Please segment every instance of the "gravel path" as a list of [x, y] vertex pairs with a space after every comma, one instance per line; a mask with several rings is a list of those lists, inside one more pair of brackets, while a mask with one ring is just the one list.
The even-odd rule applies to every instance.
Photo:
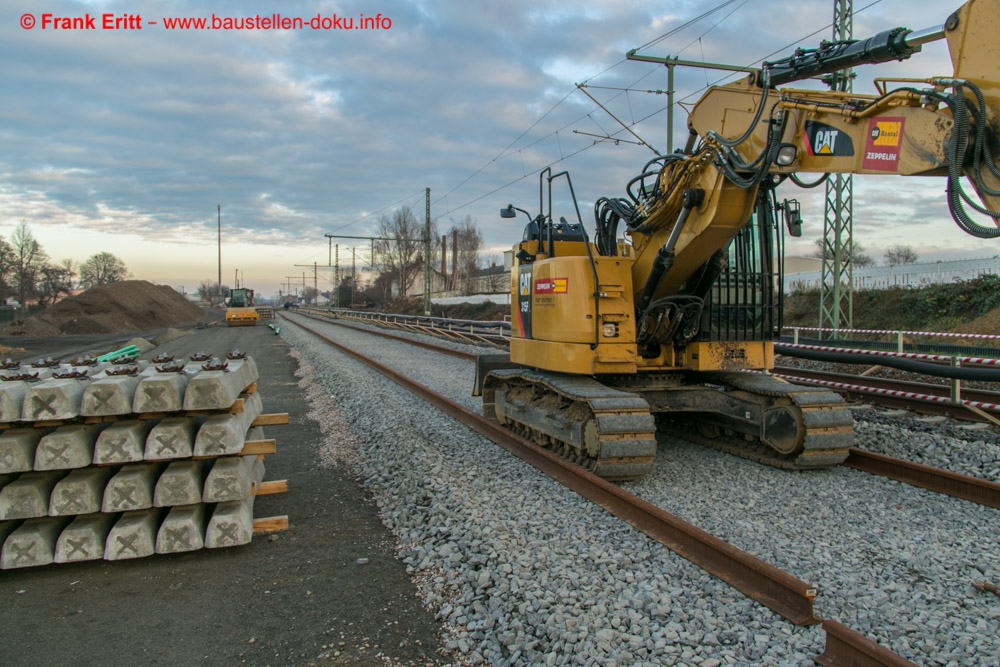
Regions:
[[[587, 664], [804, 665], [823, 650], [824, 636], [817, 628], [796, 628], [562, 487], [367, 369], [287, 325], [281, 334], [315, 365], [317, 378], [340, 410], [344, 427], [359, 441], [358, 463], [388, 526], [400, 541], [399, 554], [418, 582], [424, 600], [447, 625], [446, 645], [466, 664]], [[663, 436], [654, 472], [627, 489], [820, 588], [816, 612], [864, 632], [918, 664], [1000, 664], [1000, 598], [972, 588], [972, 581], [1000, 581], [1000, 513], [844, 468], [798, 473], [776, 470]], [[470, 398], [473, 364], [339, 327], [309, 322], [336, 341], [377, 355], [378, 360], [478, 411], [478, 399]], [[955, 462], [971, 451], [981, 469], [991, 450], [976, 446], [956, 447], [960, 434], [941, 436], [865, 416], [857, 431], [857, 446], [874, 448], [926, 438]]]

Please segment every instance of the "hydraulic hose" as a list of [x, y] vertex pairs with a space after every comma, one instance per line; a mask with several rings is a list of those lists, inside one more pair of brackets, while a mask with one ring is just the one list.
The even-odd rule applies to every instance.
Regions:
[[774, 347], [775, 353], [787, 356], [829, 363], [850, 364], [876, 364], [901, 370], [930, 376], [970, 381], [1000, 382], [1000, 369], [989, 369], [945, 366], [936, 364], [889, 356], [880, 356], [873, 358], [871, 355], [807, 350], [776, 343]]

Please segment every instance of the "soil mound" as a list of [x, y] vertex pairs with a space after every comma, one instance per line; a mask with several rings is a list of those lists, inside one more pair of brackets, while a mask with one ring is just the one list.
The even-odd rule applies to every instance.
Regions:
[[204, 315], [202, 309], [168, 286], [154, 285], [147, 281], [133, 280], [94, 287], [76, 296], [67, 298], [23, 322], [10, 325], [2, 331], [5, 336], [52, 337], [66, 335], [138, 332], [193, 323], [201, 320]]
[[980, 334], [1000, 334], [1000, 309], [994, 309], [971, 321], [963, 323], [953, 329], [953, 333]]

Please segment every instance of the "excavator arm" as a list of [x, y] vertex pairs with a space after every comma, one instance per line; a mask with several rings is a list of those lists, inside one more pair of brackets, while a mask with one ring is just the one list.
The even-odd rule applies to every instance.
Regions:
[[[661, 157], [655, 186], [641, 192], [626, 226], [637, 256], [631, 271], [638, 305], [680, 291], [687, 281], [744, 226], [751, 214], [760, 184], [803, 173], [826, 174], [830, 173], [946, 177], [949, 208], [960, 229], [982, 238], [1000, 237], [1000, 172], [995, 157], [1000, 151], [1000, 62], [994, 54], [995, 35], [1000, 31], [1000, 4], [995, 0], [970, 0], [938, 27], [916, 33], [899, 27], [868, 40], [830, 45], [815, 51], [801, 51], [782, 61], [768, 64], [745, 80], [710, 89], [693, 108], [688, 121], [692, 139], [685, 153]], [[889, 91], [888, 80], [877, 80], [878, 95], [778, 88], [774, 85], [830, 73], [844, 67], [909, 57], [925, 43], [942, 37], [948, 40], [954, 72], [949, 76], [894, 81], [900, 86]], [[963, 176], [976, 194], [970, 195], [963, 184]]]

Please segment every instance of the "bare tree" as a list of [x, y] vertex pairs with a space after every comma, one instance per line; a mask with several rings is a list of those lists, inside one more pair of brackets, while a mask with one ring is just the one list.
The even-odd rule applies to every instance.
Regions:
[[341, 307], [349, 307], [352, 305], [357, 289], [354, 276], [349, 273], [341, 278], [340, 284], [336, 287], [333, 299], [334, 305]]
[[122, 260], [110, 252], [100, 252], [87, 259], [80, 268], [80, 281], [84, 289], [99, 285], [121, 282], [130, 278], [131, 274]]
[[36, 285], [40, 269], [45, 266], [48, 260], [47, 254], [32, 234], [26, 222], [22, 220], [15, 229], [11, 237], [11, 245], [12, 278], [22, 307], [26, 299], [36, 295]]
[[73, 281], [75, 274], [74, 262], [65, 259], [60, 265], [47, 264], [39, 269], [36, 287], [39, 304], [45, 306], [53, 304], [64, 294], [68, 295], [73, 290]]
[[[845, 261], [851, 261], [855, 267], [862, 268], [875, 266], [875, 262], [872, 257], [864, 253], [865, 247], [858, 242], [852, 240], [846, 246], [847, 254], [844, 258]], [[832, 259], [832, 252], [828, 247], [823, 238], [819, 238], [814, 241], [816, 249], [811, 256], [821, 259]]]
[[73, 259], [63, 259], [60, 264], [60, 268], [64, 271], [71, 289], [76, 285], [76, 278], [80, 267]]
[[212, 302], [213, 299], [220, 296], [227, 297], [229, 293], [229, 286], [220, 286], [218, 282], [205, 280], [200, 283], [196, 291], [200, 298], [204, 301]]
[[14, 252], [12, 246], [0, 236], [0, 301], [4, 300], [12, 294], [11, 283], [13, 275], [14, 261]]
[[886, 265], [891, 267], [898, 265], [913, 264], [917, 262], [919, 258], [914, 249], [910, 246], [899, 244], [885, 250], [883, 255]]
[[474, 279], [480, 271], [482, 262], [481, 255], [484, 244], [482, 234], [476, 223], [470, 215], [466, 215], [459, 223], [453, 223], [451, 233], [456, 242], [457, 260], [457, 265], [454, 269], [456, 273], [456, 285], [461, 285], [466, 295], [475, 291]]
[[410, 209], [405, 207], [393, 212], [391, 216], [381, 215], [377, 222], [377, 236], [387, 240], [374, 241], [375, 256], [372, 261], [382, 273], [390, 274], [399, 287], [399, 296], [405, 296], [413, 284], [419, 266], [418, 257], [422, 257], [424, 229]]
[[[498, 294], [510, 291], [510, 272], [497, 270], [490, 273], [487, 280], [487, 288], [490, 293]], [[491, 268], [495, 267], [499, 268], [503, 267], [503, 259], [494, 254], [490, 256], [491, 264]]]

